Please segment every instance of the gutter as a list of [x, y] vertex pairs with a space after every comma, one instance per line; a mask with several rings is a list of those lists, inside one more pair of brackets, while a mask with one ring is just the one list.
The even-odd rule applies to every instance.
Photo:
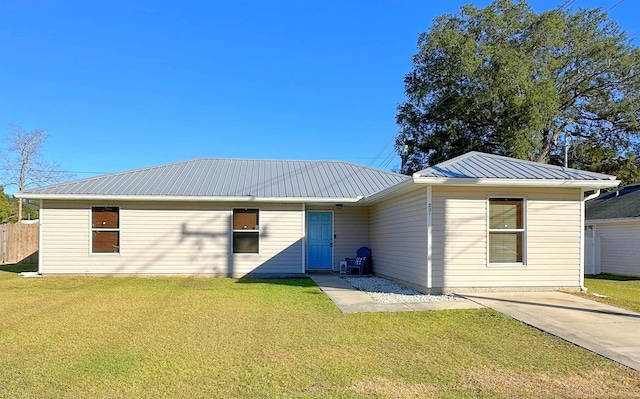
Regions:
[[615, 187], [620, 184], [620, 180], [576, 180], [554, 179], [523, 179], [501, 178], [459, 178], [423, 177], [415, 176], [412, 180], [418, 184], [442, 185], [459, 186], [497, 186], [520, 187], [529, 187], [588, 188], [597, 189]]
[[48, 194], [26, 193], [16, 193], [14, 197], [26, 199], [53, 200], [76, 200], [99, 201], [148, 201], [157, 202], [161, 201], [174, 202], [228, 202], [289, 203], [356, 203], [362, 200], [364, 196], [336, 198], [330, 197], [325, 198], [319, 197], [268, 197], [246, 196], [231, 196], [227, 197], [209, 196], [179, 196], [157, 195], [105, 195], [77, 194]]

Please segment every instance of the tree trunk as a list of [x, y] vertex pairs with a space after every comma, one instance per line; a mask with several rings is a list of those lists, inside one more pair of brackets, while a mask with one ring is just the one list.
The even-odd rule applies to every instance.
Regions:
[[541, 163], [548, 163], [549, 159], [549, 156], [554, 145], [556, 144], [560, 134], [560, 130], [552, 133], [549, 137], [547, 134], [548, 139], [545, 140], [545, 143], [541, 151], [537, 157], [536, 157], [535, 161]]

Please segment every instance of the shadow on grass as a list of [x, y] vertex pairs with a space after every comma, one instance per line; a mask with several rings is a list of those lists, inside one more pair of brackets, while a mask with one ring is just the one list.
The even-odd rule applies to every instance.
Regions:
[[4, 271], [5, 272], [15, 273], [26, 272], [37, 272], [38, 270], [37, 265], [35, 264], [3, 264], [1, 265], [0, 266], [0, 272]]
[[592, 275], [586, 275], [585, 277], [592, 279], [602, 280], [621, 281], [636, 281], [640, 280], [640, 277], [617, 275], [602, 273], [604, 274]]
[[285, 278], [262, 278], [242, 277], [237, 280], [236, 283], [241, 284], [264, 284], [279, 285], [301, 287], [316, 287], [316, 285], [311, 279], [307, 277]]

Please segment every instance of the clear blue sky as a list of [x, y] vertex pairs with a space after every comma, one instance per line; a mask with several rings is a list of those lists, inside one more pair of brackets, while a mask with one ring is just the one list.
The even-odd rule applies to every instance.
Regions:
[[[47, 159], [74, 173], [77, 178], [200, 157], [284, 159], [338, 159], [386, 169], [398, 168], [399, 162], [389, 141], [398, 130], [395, 122], [396, 106], [403, 101], [403, 75], [410, 71], [418, 34], [428, 29], [436, 15], [456, 12], [469, 1], [276, 0], [148, 1], [123, 0], [103, 1], [5, 1], [0, 4], [0, 135], [6, 136], [12, 123], [29, 130], [43, 128], [51, 135], [43, 150]], [[631, 34], [640, 31], [640, 0], [575, 0], [572, 7], [612, 8], [609, 15]], [[565, 1], [531, 0], [530, 4], [538, 12], [553, 8]], [[486, 6], [490, 1], [475, 1], [476, 6]]]

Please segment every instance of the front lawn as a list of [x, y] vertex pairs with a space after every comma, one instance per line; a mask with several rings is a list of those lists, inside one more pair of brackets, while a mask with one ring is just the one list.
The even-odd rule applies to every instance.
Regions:
[[[636, 277], [620, 276], [608, 274], [600, 274], [598, 275], [585, 277], [585, 285], [589, 291], [584, 296], [594, 299], [601, 302], [620, 307], [640, 313], [640, 277]], [[603, 297], [592, 294], [597, 294], [607, 296]]]
[[209, 398], [431, 398], [521, 397], [574, 398], [589, 397], [640, 398], [640, 374], [491, 310], [342, 314], [309, 279], [273, 280], [247, 280], [196, 278], [108, 278], [82, 277], [20, 278], [14, 273], [0, 272], [0, 397]]

